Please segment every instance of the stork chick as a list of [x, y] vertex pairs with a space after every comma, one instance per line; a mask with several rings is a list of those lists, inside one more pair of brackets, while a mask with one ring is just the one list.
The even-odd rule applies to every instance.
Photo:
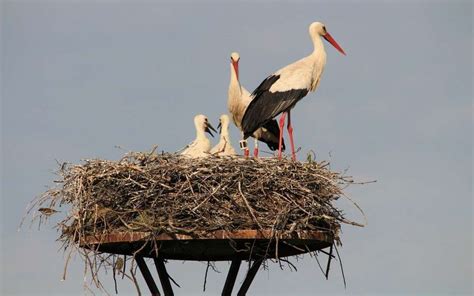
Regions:
[[211, 130], [217, 132], [208, 121], [208, 119], [205, 115], [199, 114], [194, 117], [194, 122], [196, 130], [196, 139], [184, 149], [181, 153], [181, 155], [185, 155], [189, 157], [195, 158], [204, 157], [208, 157], [211, 147], [211, 143], [205, 133], [209, 133], [213, 137]]
[[234, 156], [237, 154], [232, 146], [229, 133], [229, 125], [230, 119], [228, 115], [224, 114], [220, 116], [220, 121], [218, 127], [220, 134], [220, 139], [218, 144], [211, 149], [210, 153], [213, 154], [221, 156]]

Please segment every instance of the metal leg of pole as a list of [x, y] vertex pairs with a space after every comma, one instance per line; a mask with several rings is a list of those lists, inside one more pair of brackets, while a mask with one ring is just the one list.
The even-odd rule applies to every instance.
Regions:
[[164, 262], [162, 258], [154, 258], [155, 266], [156, 266], [160, 281], [162, 286], [163, 292], [165, 296], [172, 296], [174, 295], [171, 284], [170, 283], [169, 276], [166, 270], [166, 268]]
[[152, 296], [160, 296], [160, 293], [152, 276], [142, 256], [136, 256], [135, 259], [142, 274], [145, 280], [150, 291]]
[[222, 293], [222, 296], [230, 296], [232, 292], [238, 273], [241, 264], [241, 260], [237, 259], [233, 259], [226, 280]]
[[261, 265], [263, 261], [263, 259], [258, 259], [256, 260], [255, 260], [251, 267], [248, 271], [244, 281], [237, 295], [242, 296], [246, 295], [247, 292], [253, 280]]

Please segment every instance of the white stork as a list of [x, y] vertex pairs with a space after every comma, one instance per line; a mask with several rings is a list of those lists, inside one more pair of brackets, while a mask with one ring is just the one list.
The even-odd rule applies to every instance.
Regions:
[[194, 122], [196, 130], [196, 139], [190, 144], [180, 153], [183, 155], [194, 158], [205, 157], [209, 156], [209, 154], [211, 147], [211, 142], [207, 137], [205, 133], [206, 132], [213, 136], [211, 130], [216, 131], [211, 125], [208, 121], [208, 119], [205, 115], [199, 114], [194, 117]]
[[314, 22], [309, 27], [309, 34], [312, 40], [314, 46], [314, 50], [310, 55], [291, 64], [277, 71], [273, 74], [269, 76], [256, 88], [252, 94], [253, 99], [246, 110], [242, 120], [242, 127], [245, 139], [253, 134], [254, 131], [268, 122], [278, 115], [283, 112], [280, 121], [279, 150], [279, 158], [281, 158], [281, 147], [284, 125], [286, 114], [288, 114], [288, 123], [287, 127], [290, 139], [293, 160], [296, 160], [293, 138], [293, 129], [291, 123], [290, 111], [300, 99], [306, 96], [308, 92], [315, 91], [319, 84], [320, 80], [326, 61], [326, 54], [321, 37], [325, 39], [335, 47], [340, 52], [345, 55], [343, 50], [331, 36], [327, 31], [325, 25], [319, 22]]
[[[239, 128], [242, 132], [242, 119], [246, 110], [252, 99], [250, 93], [240, 84], [239, 75], [239, 66], [240, 56], [236, 51], [231, 54], [231, 74], [228, 92], [228, 108], [229, 112], [232, 116], [232, 119], [237, 128]], [[255, 138], [254, 155], [256, 158], [258, 155], [258, 142], [259, 140], [267, 144], [271, 151], [278, 149], [280, 131], [276, 120], [270, 120], [252, 132], [251, 136]], [[246, 141], [242, 140], [240, 143], [241, 148], [244, 149], [244, 155], [249, 156], [249, 150]], [[284, 142], [282, 142], [282, 150], [286, 149], [285, 148]], [[244, 136], [242, 133], [242, 139]]]
[[210, 153], [213, 154], [221, 156], [234, 156], [237, 154], [232, 146], [229, 133], [229, 124], [230, 120], [228, 115], [224, 114], [220, 117], [218, 128], [220, 131], [220, 139], [218, 144], [211, 149]]

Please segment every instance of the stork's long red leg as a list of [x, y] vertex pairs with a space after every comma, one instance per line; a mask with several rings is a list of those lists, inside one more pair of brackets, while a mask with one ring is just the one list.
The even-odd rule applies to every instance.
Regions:
[[293, 161], [296, 161], [295, 146], [294, 147], [293, 134], [293, 128], [291, 122], [291, 114], [289, 110], [288, 113], [288, 123], [287, 128], [289, 135], [291, 147], [292, 153], [292, 157]]
[[285, 121], [286, 116], [286, 112], [281, 115], [279, 125], [280, 129], [279, 140], [278, 157], [280, 160], [282, 157], [282, 145], [283, 133], [283, 129]]
[[241, 151], [242, 150], [244, 150], [244, 155], [245, 157], [249, 157], [250, 152], [247, 146], [247, 142], [244, 138], [244, 134], [242, 131], [242, 139], [239, 143]]

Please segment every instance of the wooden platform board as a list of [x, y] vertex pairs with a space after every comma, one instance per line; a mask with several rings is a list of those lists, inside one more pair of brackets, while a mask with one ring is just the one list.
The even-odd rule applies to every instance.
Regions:
[[[334, 237], [328, 232], [322, 231], [303, 231], [284, 237], [280, 237], [277, 244], [276, 239], [271, 239], [272, 235], [271, 230], [239, 230], [230, 232], [226, 231], [216, 231], [208, 234], [204, 237], [196, 237], [180, 234], [173, 235], [161, 234], [150, 240], [150, 233], [144, 232], [122, 232], [91, 236], [86, 237], [81, 243], [81, 247], [93, 248], [100, 252], [116, 254], [131, 255], [138, 250], [140, 256], [145, 257], [178, 260], [213, 261], [258, 259], [263, 257], [270, 258], [292, 256], [326, 248], [332, 245]], [[158, 254], [154, 251], [155, 243], [159, 250]]]

